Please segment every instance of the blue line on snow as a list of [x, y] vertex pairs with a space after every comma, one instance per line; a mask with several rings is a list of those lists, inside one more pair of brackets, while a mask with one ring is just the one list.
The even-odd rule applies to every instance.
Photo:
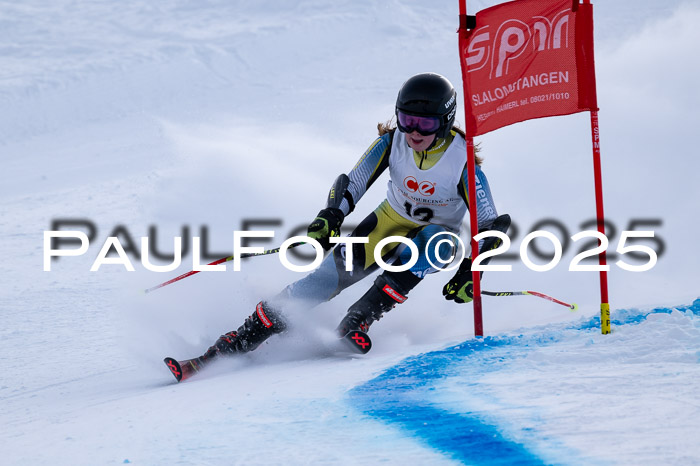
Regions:
[[[441, 408], [439, 403], [429, 400], [434, 397], [435, 384], [452, 376], [464, 377], [465, 361], [469, 361], [476, 377], [485, 373], [499, 370], [503, 365], [503, 352], [493, 351], [500, 348], [524, 351], [529, 347], [541, 347], [551, 345], [562, 339], [564, 329], [584, 331], [599, 328], [601, 318], [595, 317], [570, 326], [533, 335], [500, 336], [469, 340], [459, 345], [409, 358], [394, 366], [370, 381], [351, 390], [349, 395], [353, 404], [369, 415], [402, 428], [444, 454], [465, 463], [483, 465], [503, 465], [508, 464], [529, 465], [546, 464], [544, 460], [524, 445], [506, 438], [496, 426], [490, 424], [478, 415], [471, 413], [456, 413]], [[675, 310], [691, 312], [700, 316], [700, 297], [692, 305], [673, 308], [657, 308], [650, 311], [628, 310], [616, 310], [613, 314], [612, 326], [633, 325], [641, 323], [651, 314], [668, 314]], [[518, 357], [511, 352], [508, 357]]]

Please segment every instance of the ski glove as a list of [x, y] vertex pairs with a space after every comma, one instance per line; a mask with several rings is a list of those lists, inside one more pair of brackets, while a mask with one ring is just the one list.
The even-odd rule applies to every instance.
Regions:
[[446, 300], [453, 300], [457, 303], [468, 303], [472, 301], [473, 297], [473, 284], [471, 266], [471, 258], [467, 257], [462, 262], [457, 272], [454, 276], [444, 287], [442, 293]]
[[329, 237], [336, 237], [340, 236], [340, 227], [344, 219], [344, 214], [340, 209], [334, 208], [325, 208], [319, 212], [317, 216], [309, 226], [307, 232], [307, 236], [318, 241], [326, 251], [332, 247], [329, 241]]

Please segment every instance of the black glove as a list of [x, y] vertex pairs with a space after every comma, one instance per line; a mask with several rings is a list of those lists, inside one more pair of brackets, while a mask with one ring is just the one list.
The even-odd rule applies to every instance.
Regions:
[[444, 287], [442, 292], [446, 300], [453, 300], [457, 303], [467, 303], [472, 301], [473, 297], [473, 283], [471, 267], [471, 258], [467, 257], [462, 262], [457, 272], [454, 276]]
[[[457, 303], [467, 303], [473, 301], [473, 283], [471, 267], [472, 262], [470, 257], [466, 257], [462, 262], [457, 272], [454, 276], [443, 288], [443, 294], [447, 300], [453, 300]], [[506, 233], [511, 223], [511, 217], [507, 214], [503, 214], [494, 219], [489, 229]], [[499, 247], [502, 243], [502, 239], [491, 236], [485, 239], [481, 248], [481, 253], [493, 250]], [[491, 260], [490, 256], [481, 262], [484, 266]], [[481, 271], [481, 277], [483, 277], [483, 271]]]
[[326, 250], [330, 249], [331, 245], [329, 241], [329, 237], [336, 237], [340, 236], [340, 227], [344, 219], [344, 214], [340, 209], [334, 208], [325, 208], [319, 212], [317, 216], [309, 226], [307, 232], [307, 236], [318, 241], [323, 247]]

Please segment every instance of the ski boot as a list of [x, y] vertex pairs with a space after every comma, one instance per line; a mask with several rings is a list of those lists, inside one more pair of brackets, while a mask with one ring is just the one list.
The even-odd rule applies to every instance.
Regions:
[[250, 316], [245, 321], [237, 330], [229, 332], [223, 335], [200, 357], [188, 360], [178, 361], [172, 358], [165, 358], [164, 362], [178, 381], [185, 380], [198, 372], [205, 366], [220, 356], [229, 356], [241, 353], [246, 353], [255, 349], [273, 334], [280, 333], [285, 330], [286, 324], [279, 314], [275, 311], [265, 302], [259, 302], [256, 307], [256, 311]]
[[353, 351], [365, 354], [371, 349], [371, 341], [367, 333], [372, 323], [380, 319], [387, 312], [394, 308], [395, 304], [404, 302], [407, 298], [388, 284], [387, 280], [381, 274], [366, 293], [348, 309], [347, 313], [336, 329], [337, 334], [342, 338]]

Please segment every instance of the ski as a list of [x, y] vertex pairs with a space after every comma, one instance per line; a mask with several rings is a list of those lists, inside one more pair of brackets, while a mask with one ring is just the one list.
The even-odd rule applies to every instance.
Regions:
[[198, 358], [180, 361], [174, 359], [169, 357], [165, 357], [164, 362], [178, 382], [188, 379], [201, 370], [203, 366], [198, 360]]
[[[179, 361], [173, 358], [165, 357], [164, 362], [178, 383], [190, 378], [202, 370], [205, 364], [198, 358]], [[365, 354], [371, 350], [372, 344], [370, 337], [365, 332], [358, 330], [349, 331], [341, 340], [344, 347], [354, 353]]]
[[345, 344], [351, 351], [362, 354], [366, 354], [371, 350], [372, 344], [370, 337], [365, 332], [358, 330], [354, 330], [347, 333], [342, 339]]

